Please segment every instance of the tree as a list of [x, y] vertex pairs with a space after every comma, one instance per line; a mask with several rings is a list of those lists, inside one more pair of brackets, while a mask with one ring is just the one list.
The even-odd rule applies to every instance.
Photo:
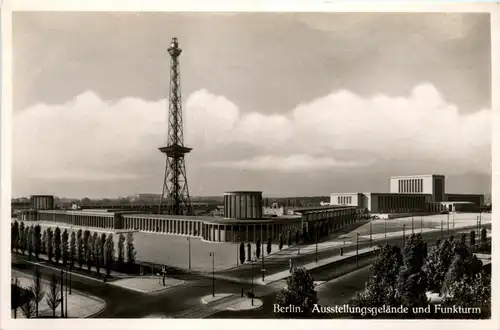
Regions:
[[482, 263], [475, 255], [471, 254], [465, 256], [457, 253], [454, 257], [453, 261], [449, 268], [444, 281], [441, 293], [447, 295], [451, 290], [454, 284], [461, 281], [473, 278], [482, 271]]
[[103, 266], [105, 266], [105, 250], [106, 238], [106, 234], [104, 233], [103, 232], [100, 238], [99, 245], [100, 243], [100, 250], [99, 248], [100, 254], [99, 259], [100, 259], [102, 267]]
[[33, 284], [31, 288], [31, 292], [33, 293], [33, 297], [35, 305], [35, 314], [38, 318], [38, 310], [39, 304], [43, 299], [45, 296], [45, 291], [43, 290], [42, 279], [42, 275], [38, 268], [35, 268], [35, 275], [33, 280]]
[[283, 237], [282, 233], [280, 233], [279, 238], [279, 250], [281, 251], [283, 247]]
[[19, 282], [18, 278], [14, 278], [11, 285], [11, 307], [14, 311], [14, 318], [17, 318], [17, 311], [22, 301], [22, 291]]
[[491, 277], [482, 271], [471, 277], [463, 277], [458, 281], [452, 283], [447, 294], [443, 300], [443, 305], [453, 307], [453, 306], [470, 307], [478, 307], [481, 309], [483, 316], [489, 318], [491, 313]]
[[292, 245], [292, 235], [290, 230], [289, 229], [287, 236], [288, 237], [287, 242], [288, 247], [291, 247]]
[[84, 249], [84, 244], [82, 235], [82, 231], [80, 228], [77, 233], [76, 242], [76, 258], [78, 262], [80, 269], [81, 269], [84, 263]]
[[24, 302], [21, 306], [21, 310], [26, 318], [28, 319], [35, 315], [35, 304], [33, 298], [33, 297], [30, 291], [28, 291], [25, 298]]
[[54, 234], [53, 244], [54, 254], [55, 263], [58, 264], [61, 259], [62, 256], [61, 251], [61, 231], [59, 227], [56, 227]]
[[60, 245], [62, 257], [62, 261], [63, 265], [66, 265], [68, 263], [69, 259], [69, 245], [68, 241], [69, 237], [67, 229], [66, 228], [62, 234], [61, 245]]
[[359, 307], [380, 307], [384, 305], [394, 306], [398, 304], [398, 300], [395, 289], [399, 275], [400, 270], [403, 263], [403, 257], [400, 248], [395, 245], [384, 245], [381, 249], [377, 258], [371, 267], [371, 276], [365, 286], [365, 290], [354, 298], [351, 302], [351, 304]]
[[42, 240], [41, 229], [40, 225], [37, 224], [34, 228], [33, 235], [33, 248], [36, 259], [39, 259], [39, 254], [40, 256], [41, 250]]
[[125, 248], [124, 244], [125, 242], [125, 238], [123, 234], [121, 233], [120, 233], [118, 241], [118, 263], [119, 265], [123, 265], [124, 263], [125, 257], [124, 259], [125, 252]]
[[486, 228], [482, 228], [481, 231], [481, 243], [486, 243], [487, 241], [487, 230]]
[[72, 268], [74, 265], [76, 257], [76, 235], [74, 231], [72, 231], [70, 239], [69, 253], [69, 257], [70, 267]]
[[267, 253], [268, 255], [271, 254], [272, 248], [272, 244], [271, 237], [268, 237], [267, 244]]
[[245, 260], [245, 247], [243, 242], [240, 243], [239, 254], [239, 259], [241, 264], [244, 264]]
[[475, 232], [473, 229], [470, 233], [470, 246], [472, 247], [474, 246], [476, 242], [475, 236]]
[[414, 307], [426, 307], [428, 304], [428, 299], [426, 295], [427, 281], [426, 274], [422, 269], [425, 259], [425, 246], [420, 234], [416, 235], [412, 234], [406, 242], [404, 249], [403, 265], [401, 268], [396, 285], [397, 296], [403, 306], [407, 306], [410, 310]]
[[18, 252], [19, 244], [19, 224], [17, 220], [15, 220], [12, 228], [11, 239], [11, 243], [13, 247], [13, 249], [16, 253]]
[[465, 233], [463, 233], [460, 238], [460, 243], [465, 245], [466, 244], [467, 236]]
[[261, 250], [261, 243], [260, 238], [258, 238], [256, 244], [256, 257], [257, 259], [260, 258]]
[[86, 229], [83, 235], [83, 245], [85, 260], [88, 260], [90, 241], [90, 232], [87, 230]]
[[247, 261], [251, 261], [252, 256], [251, 255], [251, 245], [249, 242], [247, 245]]
[[25, 227], [24, 222], [21, 222], [20, 225], [19, 230], [18, 245], [20, 249], [22, 254], [24, 255], [24, 251], [26, 250], [26, 241], [25, 243], [26, 238]]
[[299, 231], [296, 232], [296, 237], [295, 241], [296, 245], [299, 245], [300, 235]]
[[55, 273], [53, 273], [50, 281], [49, 288], [46, 299], [47, 304], [51, 309], [53, 312], [53, 317], [55, 317], [55, 312], [57, 307], [59, 306], [61, 297], [60, 295], [60, 291], [57, 280], [57, 277]]
[[127, 260], [128, 264], [134, 264], [135, 260], [136, 253], [134, 243], [134, 239], [133, 234], [132, 232], [128, 232], [127, 235]]
[[53, 255], [54, 251], [53, 246], [53, 241], [54, 239], [52, 230], [49, 227], [47, 230], [47, 242], [46, 246], [47, 254], [49, 261], [52, 262]]
[[31, 227], [26, 227], [25, 233], [26, 235], [26, 246], [28, 253], [29, 260], [31, 260], [31, 257], [33, 253], [33, 233], [34, 231], [33, 226], [29, 226]]
[[41, 254], [47, 254], [47, 248], [46, 250], [47, 244], [47, 230], [44, 230], [42, 236], [41, 241], [41, 245], [40, 250]]
[[115, 252], [114, 245], [113, 236], [111, 233], [107, 238], [105, 244], [105, 257], [104, 262], [106, 271], [106, 275], [109, 276], [110, 274], [111, 268], [113, 265]]
[[427, 257], [423, 266], [422, 269], [426, 274], [427, 280], [427, 289], [432, 292], [439, 293], [444, 282], [445, 276], [453, 260], [455, 253], [455, 244], [452, 238], [449, 239], [441, 240], [431, 251]]
[[102, 260], [101, 258], [102, 254], [101, 249], [101, 242], [99, 238], [97, 238], [94, 242], [94, 265], [96, 269], [96, 274], [99, 275], [100, 275], [100, 269], [102, 264]]
[[86, 265], [88, 269], [88, 271], [91, 271], [91, 269], [93, 261], [93, 249], [92, 240], [88, 238], [86, 252], [85, 257]]
[[315, 303], [318, 303], [317, 294], [314, 288], [314, 279], [305, 268], [301, 267], [293, 269], [291, 276], [286, 280], [287, 286], [280, 290], [276, 298], [276, 303], [282, 306], [291, 306], [289, 305], [300, 307], [302, 311], [301, 315], [306, 315], [311, 314]]

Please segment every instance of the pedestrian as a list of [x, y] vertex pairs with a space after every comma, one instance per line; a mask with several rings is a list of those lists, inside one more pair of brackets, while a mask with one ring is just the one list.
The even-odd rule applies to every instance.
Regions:
[[163, 286], [165, 286], [165, 277], [166, 277], [164, 273], [163, 278]]

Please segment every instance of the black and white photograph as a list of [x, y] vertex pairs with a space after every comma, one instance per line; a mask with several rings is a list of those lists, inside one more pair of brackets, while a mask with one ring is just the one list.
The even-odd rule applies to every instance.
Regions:
[[[12, 11], [10, 17], [11, 98], [9, 204], [1, 206], [10, 219], [10, 247], [1, 247], [11, 255], [2, 262], [10, 282], [9, 324], [25, 319], [215, 319], [484, 320], [492, 320], [492, 160], [493, 98], [492, 13], [487, 11], [413, 12], [380, 12], [97, 11]], [[2, 232], [8, 232], [7, 220], [2, 218]]]

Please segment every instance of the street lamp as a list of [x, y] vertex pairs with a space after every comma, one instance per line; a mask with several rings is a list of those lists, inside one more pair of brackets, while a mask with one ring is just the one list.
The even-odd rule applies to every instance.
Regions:
[[212, 256], [213, 262], [213, 268], [212, 285], [212, 294], [214, 298], [215, 296], [215, 252], [210, 252], [210, 256]]
[[448, 235], [450, 235], [450, 231], [449, 220], [449, 213], [447, 213], [447, 229]]
[[455, 215], [454, 217], [455, 213], [454, 211], [452, 214], [453, 228], [455, 228]]
[[359, 236], [360, 236], [359, 232], [356, 232], [356, 268], [358, 268], [359, 264], [358, 260], [359, 248]]
[[[386, 244], [387, 242], [387, 232], [386, 228], [387, 230], [386, 226], [387, 222], [387, 218], [384, 218], [384, 236], [386, 240]], [[370, 220], [371, 222], [371, 219]]]
[[262, 262], [262, 270], [261, 268], [262, 276], [262, 281], [264, 282], [265, 277], [264, 272], [265, 274], [264, 259], [264, 243], [263, 245], [264, 240], [262, 240], [261, 243]]
[[441, 238], [442, 240], [444, 235], [443, 230], [443, 219], [441, 219]]
[[406, 224], [403, 224], [403, 238], [402, 236], [403, 244], [403, 248], [404, 250], [405, 242], [405, 230]]
[[372, 247], [372, 221], [370, 218], [370, 247]]
[[254, 287], [253, 270], [253, 265], [256, 258], [256, 252], [254, 251], [252, 258], [251, 256], [252, 273], [251, 280], [252, 286], [251, 291], [252, 289], [251, 302], [252, 306], [253, 306], [254, 300]]
[[423, 218], [421, 215], [421, 234], [423, 231]]
[[64, 276], [64, 272], [62, 268], [61, 270], [61, 276], [60, 274], [61, 280], [61, 318], [65, 317], [64, 316]]
[[190, 240], [191, 242], [191, 237], [187, 237], [188, 245], [188, 257], [189, 269], [191, 269], [191, 245]]
[[412, 234], [414, 234], [414, 219], [412, 216]]
[[316, 260], [316, 264], [318, 261], [318, 227], [316, 224], [316, 254], [315, 258]]

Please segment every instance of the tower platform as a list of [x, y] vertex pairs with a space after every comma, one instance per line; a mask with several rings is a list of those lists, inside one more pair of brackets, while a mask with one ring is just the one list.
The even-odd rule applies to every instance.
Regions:
[[180, 155], [184, 156], [183, 155], [188, 153], [193, 149], [191, 148], [190, 148], [178, 145], [168, 145], [170, 146], [166, 146], [158, 148], [161, 152], [166, 154], [168, 157], [172, 157]]

